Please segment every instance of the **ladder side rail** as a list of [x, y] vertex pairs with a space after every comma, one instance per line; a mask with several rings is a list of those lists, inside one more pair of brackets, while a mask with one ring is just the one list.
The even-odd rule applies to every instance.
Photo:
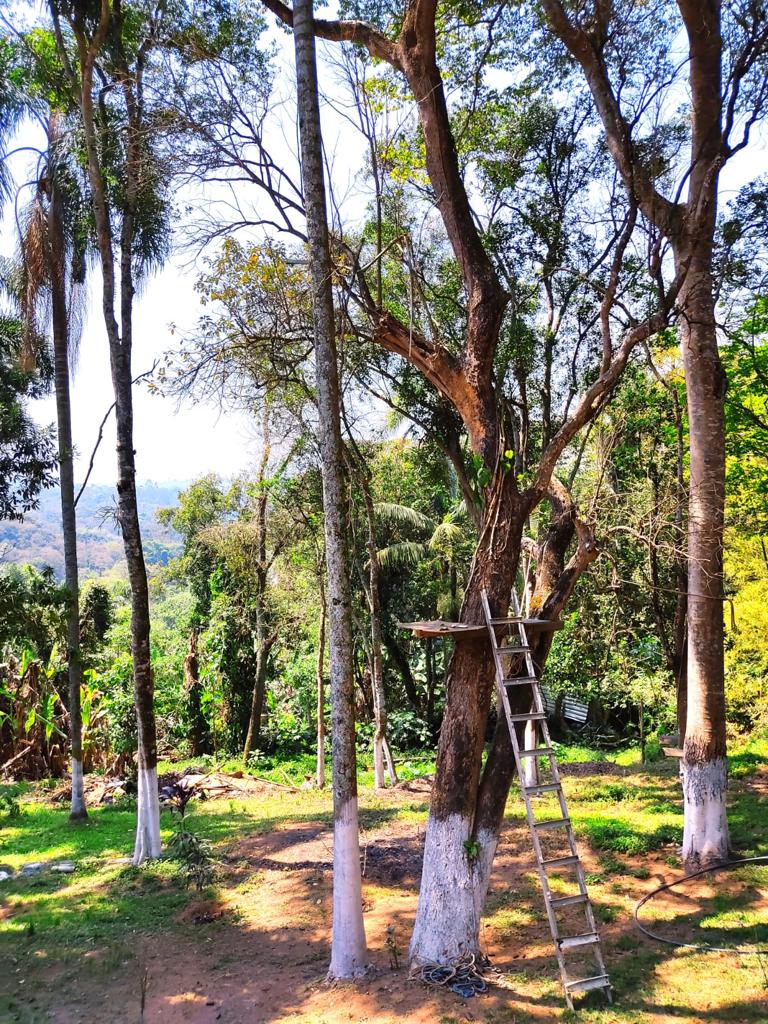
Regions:
[[[588, 933], [598, 935], [598, 940], [594, 948], [595, 960], [601, 975], [607, 975], [599, 941], [599, 937], [592, 904], [588, 894], [584, 869], [580, 859], [568, 813], [567, 803], [561, 781], [556, 757], [550, 756], [552, 778], [559, 786], [557, 793], [562, 817], [569, 821], [566, 831], [568, 846], [576, 861], [576, 879], [579, 895], [585, 897], [584, 908]], [[559, 967], [568, 1005], [573, 1008], [572, 996], [567, 986], [569, 979], [566, 965], [559, 939], [559, 928], [555, 911], [551, 904], [552, 895], [546, 870], [541, 864], [540, 847], [535, 827], [531, 826], [537, 858], [544, 896]], [[540, 681], [534, 665], [525, 625], [521, 620], [517, 622], [520, 644], [525, 650], [526, 667], [530, 676], [536, 680], [533, 687], [536, 710], [544, 711]], [[540, 733], [543, 747], [553, 747], [547, 721], [545, 720], [534, 724], [534, 731]], [[516, 590], [512, 590], [512, 601], [515, 617], [522, 618]], [[529, 793], [523, 790], [526, 806], [530, 803]], [[606, 991], [610, 1003], [611, 999], [610, 987]]]

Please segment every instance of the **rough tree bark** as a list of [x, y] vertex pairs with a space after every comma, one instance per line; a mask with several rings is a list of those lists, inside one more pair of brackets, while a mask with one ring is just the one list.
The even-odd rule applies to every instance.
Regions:
[[682, 765], [684, 812], [683, 861], [688, 869], [727, 858], [729, 847], [726, 807], [726, 747], [723, 648], [723, 589], [722, 558], [725, 479], [724, 410], [725, 380], [718, 353], [712, 268], [720, 169], [733, 151], [728, 141], [739, 84], [760, 47], [745, 48], [734, 64], [726, 130], [723, 124], [723, 45], [720, 3], [713, 1], [678, 0], [677, 6], [688, 41], [691, 139], [686, 202], [672, 202], [658, 192], [636, 152], [630, 128], [612, 84], [603, 50], [610, 29], [611, 5], [595, 5], [595, 17], [581, 22], [571, 19], [559, 0], [543, 0], [552, 29], [583, 70], [605, 130], [609, 150], [628, 191], [635, 196], [643, 213], [672, 244], [678, 278], [684, 279], [678, 295], [690, 441], [690, 489], [688, 531], [687, 655], [686, 678], [687, 711]]
[[333, 874], [333, 932], [329, 978], [353, 978], [364, 973], [368, 965], [362, 906], [354, 718], [354, 695], [350, 581], [347, 548], [342, 442], [340, 424], [340, 399], [336, 347], [331, 265], [328, 235], [317, 78], [312, 0], [298, 0], [294, 7], [294, 31], [303, 191], [311, 262], [315, 340], [316, 383], [321, 442], [327, 572], [330, 609], [330, 673], [332, 708], [332, 762], [334, 825]]

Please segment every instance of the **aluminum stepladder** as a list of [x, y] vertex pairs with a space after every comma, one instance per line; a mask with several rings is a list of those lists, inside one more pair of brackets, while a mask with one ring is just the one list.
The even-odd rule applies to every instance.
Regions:
[[[482, 590], [482, 603], [494, 660], [499, 710], [503, 709], [508, 726], [551, 933], [567, 1004], [573, 1010], [573, 994], [601, 988], [608, 1001], [612, 1001], [611, 985], [605, 966], [593, 909], [587, 890], [584, 872], [578, 853], [548, 726], [541, 692], [516, 591], [512, 590], [512, 617], [492, 618], [487, 592]], [[569, 974], [565, 954], [578, 948], [585, 952], [589, 946], [597, 968], [597, 974], [573, 978]], [[576, 934], [562, 935], [557, 912], [576, 906], [583, 908], [586, 930]], [[534, 796], [556, 793], [562, 817], [552, 820], [536, 820], [532, 801]], [[574, 895], [559, 896], [551, 890], [549, 871], [572, 869], [578, 890]], [[549, 858], [543, 853], [540, 833], [546, 830], [561, 830], [569, 855]], [[525, 762], [529, 759], [549, 761], [551, 781], [541, 783], [537, 771], [535, 784], [526, 784]], [[530, 691], [529, 710], [525, 713], [512, 713], [508, 690], [513, 687], [528, 687]], [[536, 730], [540, 738], [532, 748], [521, 748], [516, 727], [519, 723]], [[522, 675], [511, 675], [512, 665], [522, 662]], [[517, 630], [517, 634], [507, 633], [499, 637], [504, 628]], [[505, 640], [518, 641], [507, 646]]]

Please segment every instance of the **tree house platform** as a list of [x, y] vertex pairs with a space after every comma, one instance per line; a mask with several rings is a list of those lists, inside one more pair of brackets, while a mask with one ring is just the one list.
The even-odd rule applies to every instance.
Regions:
[[[486, 623], [478, 624], [455, 622], [439, 619], [405, 623], [398, 623], [398, 627], [411, 631], [416, 638], [438, 637], [452, 637], [457, 640], [462, 639], [479, 639], [488, 636]], [[563, 623], [561, 619], [549, 620], [534, 618], [527, 618], [500, 620], [493, 624], [500, 628], [504, 626], [519, 623], [527, 629], [542, 631], [553, 631], [563, 628]]]

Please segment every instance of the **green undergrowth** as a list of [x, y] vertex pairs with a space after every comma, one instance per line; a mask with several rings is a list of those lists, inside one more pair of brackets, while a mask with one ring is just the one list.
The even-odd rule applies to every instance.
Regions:
[[[314, 782], [316, 770], [316, 758], [314, 754], [297, 754], [286, 757], [258, 753], [250, 758], [245, 766], [240, 758], [217, 758], [211, 755], [190, 759], [165, 759], [160, 761], [158, 767], [159, 775], [196, 768], [202, 772], [219, 771], [230, 774], [239, 772], [280, 785], [297, 787]], [[398, 780], [404, 782], [433, 775], [435, 763], [434, 752], [418, 752], [395, 755]], [[372, 787], [374, 780], [372, 758], [367, 752], [358, 753], [358, 784], [362, 787]], [[326, 779], [330, 780], [331, 762], [326, 758]]]

